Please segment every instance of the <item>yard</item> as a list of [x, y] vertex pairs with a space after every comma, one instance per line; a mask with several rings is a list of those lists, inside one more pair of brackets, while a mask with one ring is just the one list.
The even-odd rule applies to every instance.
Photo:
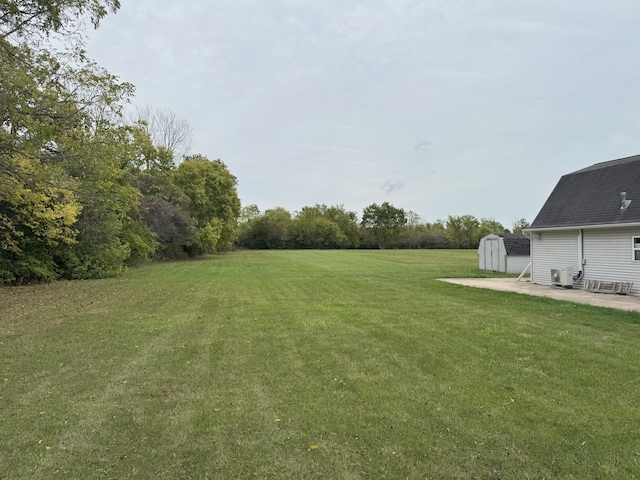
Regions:
[[640, 479], [640, 314], [509, 293], [469, 288], [436, 281], [441, 277], [482, 276], [475, 251], [388, 251], [245, 251], [186, 262], [149, 265], [114, 279], [0, 288], [0, 479], [91, 478], [205, 478], [450, 479]]

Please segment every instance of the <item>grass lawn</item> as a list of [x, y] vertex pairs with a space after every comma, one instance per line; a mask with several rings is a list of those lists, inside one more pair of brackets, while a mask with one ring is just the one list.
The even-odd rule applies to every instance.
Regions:
[[413, 251], [246, 251], [179, 263], [158, 264], [136, 269], [119, 278], [0, 289], [0, 479], [98, 478], [209, 479], [247, 478], [400, 479], [640, 479], [640, 314], [516, 294], [468, 288], [436, 281], [441, 277], [482, 276], [475, 251]]

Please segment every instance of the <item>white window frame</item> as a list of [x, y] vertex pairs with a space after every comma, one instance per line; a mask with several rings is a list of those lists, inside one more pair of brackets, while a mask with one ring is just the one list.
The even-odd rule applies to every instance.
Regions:
[[632, 239], [632, 259], [635, 261], [640, 261], [640, 236], [633, 236]]

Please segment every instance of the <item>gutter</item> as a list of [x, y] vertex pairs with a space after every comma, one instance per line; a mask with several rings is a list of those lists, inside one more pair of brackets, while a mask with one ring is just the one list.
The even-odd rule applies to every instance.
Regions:
[[618, 228], [629, 228], [640, 227], [640, 222], [635, 222], [631, 223], [602, 224], [598, 225], [577, 225], [569, 226], [547, 227], [529, 227], [523, 230], [523, 234], [547, 231], [556, 231], [579, 230], [595, 229]]

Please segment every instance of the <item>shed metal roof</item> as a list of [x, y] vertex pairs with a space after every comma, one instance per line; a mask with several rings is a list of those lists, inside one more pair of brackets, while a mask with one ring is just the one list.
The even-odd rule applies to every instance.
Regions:
[[[640, 222], [640, 155], [598, 163], [562, 176], [544, 205], [531, 225], [531, 229], [542, 228], [574, 227], [601, 225], [620, 225]], [[626, 209], [621, 209], [621, 192], [626, 192], [626, 198], [631, 201]]]

